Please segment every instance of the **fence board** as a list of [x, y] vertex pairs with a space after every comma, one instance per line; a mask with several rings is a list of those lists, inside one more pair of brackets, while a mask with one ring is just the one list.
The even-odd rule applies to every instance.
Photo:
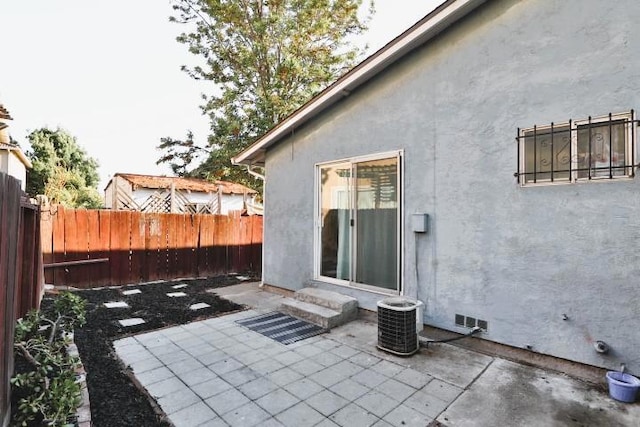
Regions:
[[[236, 272], [240, 272], [239, 263], [239, 245], [234, 245], [228, 244], [228, 251], [230, 254], [230, 267], [231, 271]], [[239, 242], [240, 240], [242, 224], [241, 225], [240, 217], [234, 213], [233, 217], [234, 220], [238, 220], [238, 226], [234, 227], [230, 227], [227, 229], [228, 237], [228, 242]]]
[[[65, 209], [61, 206], [57, 206], [53, 212], [52, 230], [53, 236], [53, 245], [52, 262], [65, 262], [65, 229], [64, 225], [65, 215]], [[55, 268], [53, 272], [53, 283], [64, 284], [66, 280], [66, 276], [64, 268]]]
[[[87, 259], [102, 258], [101, 256], [96, 256], [101, 252], [100, 243], [100, 234], [99, 211], [86, 211], [87, 241]], [[98, 263], [94, 264], [87, 264], [83, 270], [86, 277], [85, 281], [89, 286], [94, 287], [100, 286], [99, 282], [101, 274], [100, 270], [104, 263]]]
[[263, 217], [253, 216], [252, 238], [251, 245], [253, 249], [253, 253], [252, 264], [249, 268], [253, 271], [262, 271], [262, 263], [263, 233]]
[[162, 225], [163, 229], [161, 238], [165, 239], [164, 240], [165, 259], [161, 260], [162, 271], [161, 280], [172, 276], [175, 274], [173, 270], [175, 263], [175, 251], [173, 248], [173, 243], [175, 235], [175, 230], [173, 230], [173, 222], [170, 214], [162, 214]]
[[229, 242], [236, 242], [238, 243], [233, 245], [229, 244], [228, 249], [231, 254], [231, 267], [232, 271], [237, 272], [242, 271], [241, 256], [242, 237], [243, 233], [242, 231], [243, 225], [242, 217], [236, 212], [234, 212], [233, 218], [237, 225], [236, 227], [229, 227], [228, 231], [229, 235]]
[[252, 221], [250, 217], [246, 216], [241, 217], [241, 222], [239, 250], [240, 259], [239, 272], [246, 268], [247, 265], [251, 265], [251, 246], [250, 248], [252, 229]]
[[25, 286], [31, 288], [31, 298], [29, 302], [29, 306], [23, 306], [23, 313], [25, 313], [32, 309], [40, 308], [40, 304], [44, 291], [44, 276], [43, 259], [41, 245], [41, 233], [40, 229], [41, 219], [40, 221], [41, 211], [39, 205], [33, 214], [34, 234], [35, 234], [34, 245], [32, 249], [32, 256], [35, 266], [30, 283], [22, 283], [23, 291]]
[[[96, 259], [108, 257], [110, 240], [109, 211], [98, 211], [92, 210], [87, 212], [88, 242], [88, 248], [87, 259]], [[109, 267], [108, 263], [96, 263], [94, 264], [88, 264], [84, 269], [86, 276], [78, 278], [84, 283], [89, 283], [89, 286], [95, 287], [106, 286], [109, 282], [107, 278], [109, 271]]]
[[208, 269], [209, 275], [218, 275], [227, 270], [224, 238], [223, 234], [224, 230], [224, 217], [220, 215], [212, 215], [209, 219], [209, 237], [210, 245], [207, 250], [208, 254]]
[[229, 244], [229, 242], [234, 242], [239, 240], [240, 234], [240, 229], [242, 226], [239, 221], [240, 217], [237, 212], [231, 212], [228, 218], [232, 218], [234, 222], [238, 221], [238, 225], [235, 227], [229, 227], [226, 229], [228, 262], [227, 267], [228, 268], [235, 273], [239, 272], [238, 267], [238, 246]]
[[22, 209], [22, 226], [20, 230], [19, 242], [21, 242], [21, 248], [19, 252], [21, 255], [21, 265], [18, 266], [21, 271], [19, 277], [19, 290], [16, 296], [16, 317], [21, 317], [25, 315], [30, 308], [37, 307], [39, 298], [39, 288], [32, 286], [38, 280], [38, 276], [37, 272], [41, 265], [39, 261], [39, 220], [37, 206], [31, 208], [26, 208]]
[[167, 239], [168, 256], [167, 275], [165, 278], [170, 277], [179, 277], [178, 273], [177, 256], [177, 245], [178, 223], [176, 216], [169, 214], [165, 214]]
[[131, 215], [130, 218], [130, 263], [130, 273], [128, 283], [139, 283], [143, 281], [146, 259], [145, 243], [146, 235], [145, 237], [146, 230], [144, 216], [142, 215]]
[[[78, 244], [77, 239], [76, 210], [65, 210], [64, 213], [64, 234], [65, 238], [64, 245], [64, 256], [63, 261], [73, 261], [77, 260], [77, 250]], [[64, 267], [63, 269], [65, 278], [65, 282], [69, 285], [75, 282], [75, 277], [77, 274], [77, 268], [71, 269]]]
[[213, 268], [214, 274], [220, 274], [225, 271], [229, 271], [229, 255], [227, 249], [227, 230], [226, 217], [216, 214], [214, 223], [213, 234], [214, 238], [212, 250], [214, 263]]
[[197, 248], [198, 248], [200, 215], [194, 215], [185, 216], [185, 233], [183, 242], [185, 246], [183, 251], [184, 255], [183, 271], [184, 277], [187, 277], [195, 275], [197, 276], [198, 267], [197, 265], [198, 261]]
[[159, 230], [160, 232], [158, 240], [159, 255], [158, 274], [158, 279], [164, 279], [165, 277], [169, 277], [169, 262], [170, 258], [169, 245], [169, 239], [168, 232], [169, 228], [168, 221], [168, 217], [164, 215], [159, 215], [158, 219], [159, 221]]
[[110, 265], [111, 285], [117, 285], [127, 283], [129, 275], [129, 250], [130, 228], [130, 212], [124, 211], [111, 212], [110, 231]]
[[146, 254], [145, 271], [143, 275], [144, 280], [149, 281], [154, 281], [160, 278], [159, 274], [161, 262], [160, 239], [161, 232], [160, 221], [157, 215], [145, 215], [145, 242]]
[[198, 276], [203, 277], [209, 276], [214, 274], [212, 267], [212, 256], [213, 252], [212, 248], [214, 239], [213, 232], [213, 223], [215, 216], [209, 215], [197, 215], [200, 219], [198, 234], [199, 244], [197, 250], [197, 266], [198, 264], [197, 272]]
[[188, 247], [187, 226], [189, 222], [190, 215], [182, 215], [180, 216], [175, 216], [176, 222], [176, 275], [179, 277], [188, 277], [187, 267], [189, 262], [187, 251]]
[[[52, 215], [50, 209], [45, 209], [40, 211], [40, 240], [42, 249], [43, 263], [48, 264], [53, 262], [53, 246]], [[44, 278], [46, 283], [53, 283], [53, 271], [49, 269], [45, 274]]]
[[[89, 244], [89, 226], [88, 216], [86, 210], [67, 210], [65, 213], [65, 238], [68, 243], [65, 243], [66, 257], [66, 261], [86, 260], [90, 258], [88, 250]], [[74, 268], [68, 268], [67, 278], [69, 284], [75, 284], [80, 282], [85, 277], [91, 279], [91, 265], [79, 265]]]

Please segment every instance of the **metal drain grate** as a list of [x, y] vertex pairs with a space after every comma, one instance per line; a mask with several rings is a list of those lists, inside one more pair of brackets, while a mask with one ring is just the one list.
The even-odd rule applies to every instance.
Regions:
[[265, 336], [286, 345], [326, 332], [324, 328], [279, 312], [274, 312], [236, 321], [236, 323]]

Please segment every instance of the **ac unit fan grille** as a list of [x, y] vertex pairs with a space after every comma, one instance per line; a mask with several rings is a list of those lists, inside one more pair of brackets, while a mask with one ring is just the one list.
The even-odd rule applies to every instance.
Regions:
[[416, 310], [404, 310], [400, 311], [378, 306], [378, 347], [400, 355], [410, 355], [414, 353], [418, 350], [418, 343], [416, 325]]

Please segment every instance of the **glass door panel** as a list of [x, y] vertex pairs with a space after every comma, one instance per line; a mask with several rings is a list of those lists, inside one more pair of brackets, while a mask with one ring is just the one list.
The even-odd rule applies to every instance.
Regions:
[[355, 211], [355, 282], [361, 284], [392, 290], [398, 290], [398, 228], [399, 214], [398, 157], [354, 163]]
[[350, 190], [351, 164], [346, 163], [321, 167], [319, 171], [320, 187], [320, 275], [323, 276], [347, 281], [350, 280], [351, 248], [350, 224], [351, 218], [351, 194]]

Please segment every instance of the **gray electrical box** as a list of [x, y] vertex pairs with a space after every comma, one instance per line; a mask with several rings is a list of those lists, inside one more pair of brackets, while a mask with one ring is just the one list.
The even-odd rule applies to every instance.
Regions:
[[429, 220], [429, 215], [425, 213], [413, 213], [412, 216], [412, 231], [416, 233], [424, 233], [428, 232]]

